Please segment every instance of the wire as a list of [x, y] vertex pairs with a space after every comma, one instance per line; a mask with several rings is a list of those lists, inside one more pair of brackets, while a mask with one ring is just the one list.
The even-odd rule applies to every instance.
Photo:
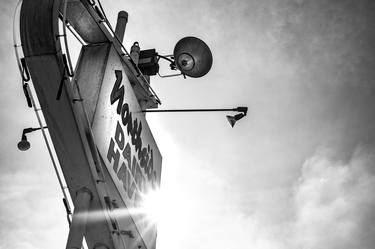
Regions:
[[176, 64], [174, 63], [176, 62], [166, 56], [158, 55], [159, 58], [162, 58], [172, 63], [172, 64]]

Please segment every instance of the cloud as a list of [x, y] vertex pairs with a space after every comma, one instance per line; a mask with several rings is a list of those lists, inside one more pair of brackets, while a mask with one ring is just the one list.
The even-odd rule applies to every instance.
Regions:
[[0, 179], [0, 201], [1, 205], [0, 210], [0, 239], [1, 243], [0, 248], [25, 248], [29, 249], [38, 248], [58, 248], [65, 244], [68, 232], [68, 225], [65, 216], [65, 211], [61, 199], [61, 193], [58, 187], [56, 177], [49, 164], [46, 164], [40, 159], [38, 164], [32, 165], [19, 165], [15, 163], [8, 166], [15, 166], [6, 171], [3, 167]]
[[375, 162], [374, 150], [361, 146], [357, 146], [349, 161], [345, 162], [331, 159], [331, 152], [327, 150], [321, 150], [303, 164], [301, 176], [295, 186], [295, 193], [294, 197], [295, 205], [295, 219], [293, 236], [291, 237], [292, 243], [298, 248], [310, 248], [314, 249], [327, 248], [333, 249], [338, 248], [342, 249], [349, 248], [372, 248], [375, 243], [375, 230], [372, 225], [375, 220], [375, 196], [372, 194], [375, 189], [375, 176], [373, 167]]
[[[256, 208], [256, 212], [246, 214], [240, 206], [243, 200], [234, 199], [230, 206], [235, 212], [222, 215], [222, 219], [215, 223], [226, 228], [225, 232], [218, 228], [214, 230], [221, 238], [228, 236], [235, 239], [222, 240], [215, 246], [219, 247], [227, 242], [235, 240], [237, 248], [245, 248], [251, 244], [251, 248], [261, 249], [265, 248], [290, 249], [349, 249], [353, 248], [370, 249], [375, 243], [375, 230], [373, 226], [375, 219], [375, 197], [373, 193], [375, 189], [375, 147], [361, 145], [355, 148], [348, 161], [344, 156], [343, 159], [338, 158], [334, 148], [321, 148], [301, 165], [300, 174], [293, 185], [289, 201], [284, 199], [279, 205], [273, 203], [275, 209], [286, 216], [285, 220], [279, 222], [273, 218], [267, 222], [266, 217], [272, 217], [272, 211], [269, 207], [264, 209]], [[251, 198], [248, 194], [246, 198]]]

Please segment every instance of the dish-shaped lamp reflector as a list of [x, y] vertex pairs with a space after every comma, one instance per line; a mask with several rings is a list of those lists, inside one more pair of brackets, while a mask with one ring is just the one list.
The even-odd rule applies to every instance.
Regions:
[[178, 41], [174, 49], [174, 56], [176, 65], [179, 70], [184, 74], [190, 77], [196, 78], [201, 77], [208, 73], [211, 68], [213, 61], [212, 54], [207, 44], [200, 39], [195, 37], [185, 37]]

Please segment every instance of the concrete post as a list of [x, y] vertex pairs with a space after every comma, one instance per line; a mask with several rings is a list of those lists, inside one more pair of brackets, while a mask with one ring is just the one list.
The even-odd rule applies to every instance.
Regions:
[[87, 216], [90, 206], [90, 202], [92, 198], [92, 194], [90, 190], [86, 188], [81, 188], [78, 192], [74, 204], [74, 210], [72, 218], [72, 222], [70, 227], [66, 249], [81, 249], [84, 233], [85, 235]]

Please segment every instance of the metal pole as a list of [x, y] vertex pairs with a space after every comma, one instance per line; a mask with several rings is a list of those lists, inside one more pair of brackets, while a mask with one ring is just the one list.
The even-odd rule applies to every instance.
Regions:
[[115, 34], [117, 37], [119, 42], [121, 43], [123, 40], [126, 27], [126, 25], [128, 21], [128, 13], [125, 11], [120, 11], [118, 14], [117, 23], [115, 29]]
[[70, 228], [67, 242], [66, 249], [81, 249], [84, 233], [85, 235], [87, 216], [90, 205], [90, 202], [92, 198], [92, 194], [90, 190], [84, 187], [79, 190], [75, 199], [74, 206], [74, 212], [72, 218], [72, 222]]
[[144, 110], [141, 112], [211, 112], [228, 111], [238, 111], [238, 109], [236, 108], [232, 108], [228, 109], [177, 109], [159, 110]]

